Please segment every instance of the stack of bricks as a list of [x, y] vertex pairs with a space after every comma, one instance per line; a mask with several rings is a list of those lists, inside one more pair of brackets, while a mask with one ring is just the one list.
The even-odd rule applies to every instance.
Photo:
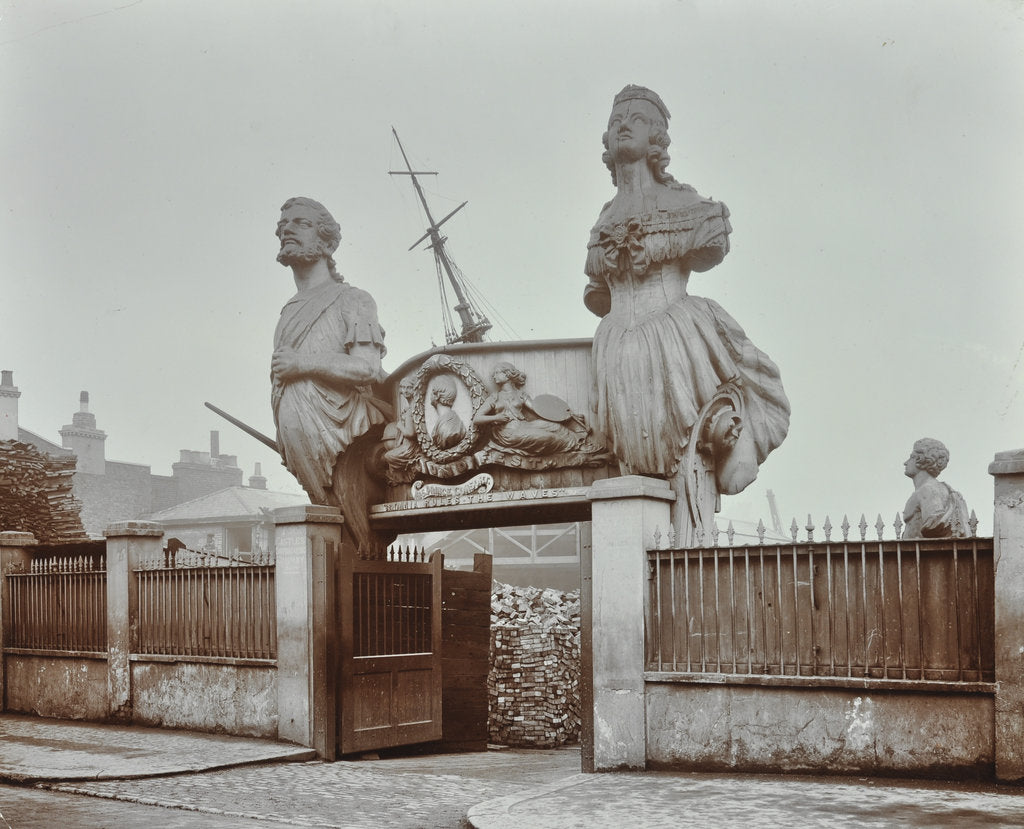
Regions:
[[491, 610], [491, 665], [488, 680], [489, 713], [488, 724], [489, 739], [492, 743], [524, 747], [550, 748], [578, 741], [580, 732], [579, 678], [580, 674], [580, 609], [578, 592], [564, 593], [550, 588], [518, 587], [495, 582], [492, 589]]

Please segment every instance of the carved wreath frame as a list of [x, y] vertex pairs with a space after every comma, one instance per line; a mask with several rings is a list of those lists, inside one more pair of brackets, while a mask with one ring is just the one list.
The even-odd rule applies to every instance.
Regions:
[[447, 463], [469, 454], [477, 441], [479, 433], [475, 424], [470, 419], [464, 438], [456, 445], [448, 449], [440, 449], [434, 445], [427, 429], [425, 410], [427, 390], [430, 382], [434, 377], [444, 374], [450, 374], [461, 380], [470, 394], [473, 413], [477, 410], [488, 395], [488, 391], [474, 370], [467, 364], [445, 355], [438, 355], [426, 361], [417, 371], [415, 376], [413, 420], [419, 444], [424, 454], [431, 460], [437, 463]]

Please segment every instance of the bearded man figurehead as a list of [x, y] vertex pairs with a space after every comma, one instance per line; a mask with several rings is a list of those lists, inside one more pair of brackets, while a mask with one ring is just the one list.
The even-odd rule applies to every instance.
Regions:
[[276, 234], [280, 241], [280, 249], [276, 260], [285, 266], [308, 265], [325, 258], [333, 280], [344, 281], [338, 272], [332, 255], [338, 247], [341, 237], [340, 227], [328, 210], [320, 203], [308, 197], [295, 197], [287, 200], [281, 208], [281, 219], [277, 226]]

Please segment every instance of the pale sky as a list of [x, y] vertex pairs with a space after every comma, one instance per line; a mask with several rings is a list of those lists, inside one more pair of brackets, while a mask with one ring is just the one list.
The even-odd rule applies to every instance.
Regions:
[[768, 522], [766, 490], [774, 490], [784, 521], [893, 518], [913, 489], [901, 468], [915, 438], [939, 437], [952, 453], [943, 479], [962, 491], [990, 534], [993, 454], [1024, 446], [1024, 8], [1011, 0], [915, 0], [876, 2], [519, 0], [514, 3], [167, 0], [0, 0], [0, 368], [14, 370], [23, 427], [56, 442], [86, 389], [110, 459], [148, 464], [156, 474], [169, 474], [180, 449], [208, 449], [210, 430], [219, 430], [221, 451], [236, 455], [247, 477], [258, 460], [273, 490], [301, 491], [273, 453], [203, 408], [208, 399], [270, 434], [269, 361], [276, 316], [294, 290], [290, 272], [275, 262], [278, 207], [293, 194], [322, 200], [343, 227], [338, 269], [375, 296], [388, 338], [387, 370], [444, 339], [431, 254], [407, 249], [426, 227], [408, 180], [386, 174], [402, 164], [390, 130], [396, 127], [415, 166], [440, 173], [424, 181], [436, 217], [470, 202], [446, 227], [454, 260], [520, 339], [591, 337], [598, 321], [582, 305], [587, 234], [614, 187], [601, 161], [601, 140], [614, 94], [630, 82], [655, 88], [672, 112], [670, 172], [731, 210], [732, 251], [721, 266], [691, 279], [690, 291], [716, 299], [779, 366], [793, 411], [789, 436], [745, 493], [725, 500], [724, 516]]

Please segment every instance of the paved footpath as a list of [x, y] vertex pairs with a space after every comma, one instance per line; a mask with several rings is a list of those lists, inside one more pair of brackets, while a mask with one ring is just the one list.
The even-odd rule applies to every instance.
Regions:
[[294, 763], [252, 766], [202, 773], [142, 779], [43, 784], [49, 789], [70, 794], [82, 794], [164, 807], [190, 809], [224, 817], [257, 819], [269, 823], [350, 829], [453, 829], [467, 825], [464, 820], [469, 808], [483, 801], [515, 794], [525, 794], [554, 779], [573, 775], [580, 768], [577, 750], [550, 752], [498, 752], [384, 760]]
[[472, 807], [467, 818], [476, 829], [675, 829], [679, 827], [714, 827], [718, 829], [751, 829], [755, 827], [874, 829], [941, 827], [945, 829], [985, 829], [992, 827], [1024, 827], [1024, 789], [917, 781], [889, 781], [867, 778], [833, 778], [762, 775], [737, 776], [646, 772], [578, 775], [529, 793], [520, 793]]
[[579, 774], [579, 749], [542, 751], [506, 750], [454, 755], [398, 756], [331, 763], [305, 759], [309, 751], [270, 741], [154, 729], [75, 723], [0, 714], [0, 781], [23, 783], [20, 787], [0, 785], [0, 829], [38, 829], [42, 827], [127, 829], [152, 825], [167, 829], [247, 829], [258, 826], [310, 826], [346, 829], [572, 829], [656, 829], [694, 826], [748, 829], [755, 827], [843, 827], [849, 829], [887, 827], [1024, 827], [1024, 788], [855, 778], [661, 773]]
[[308, 748], [267, 740], [163, 729], [90, 723], [6, 714], [0, 714], [0, 781], [22, 783], [37, 781], [121, 778], [188, 772], [248, 763], [311, 759], [316, 754]]

